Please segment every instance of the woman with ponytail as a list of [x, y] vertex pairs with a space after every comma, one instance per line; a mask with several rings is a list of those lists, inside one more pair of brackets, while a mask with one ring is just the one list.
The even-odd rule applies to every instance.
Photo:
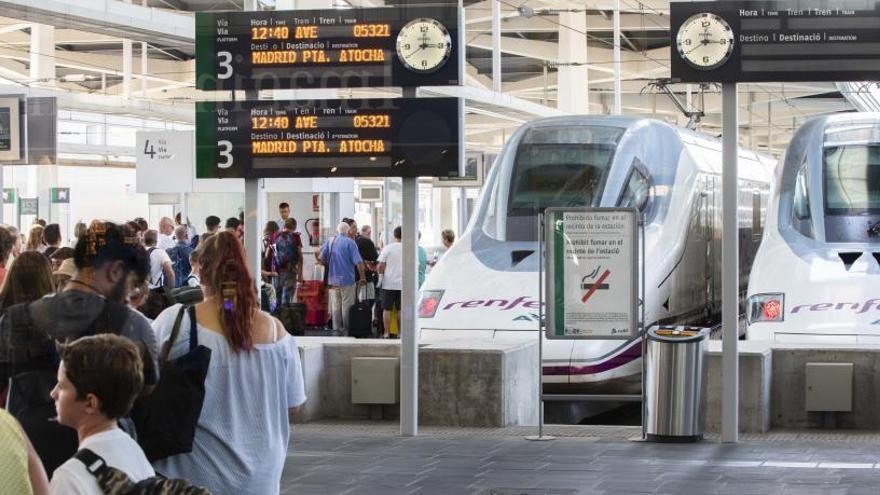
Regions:
[[[206, 299], [194, 307], [198, 343], [211, 349], [212, 353], [205, 385], [205, 397], [191, 452], [154, 461], [155, 470], [166, 477], [189, 479], [193, 484], [206, 487], [212, 494], [279, 494], [282, 470], [287, 453], [289, 430], [288, 412], [299, 408], [306, 400], [297, 344], [278, 320], [259, 309], [255, 281], [247, 266], [243, 246], [234, 233], [224, 231], [210, 237], [199, 248], [200, 281]], [[164, 346], [170, 337], [181, 306], [175, 305], [162, 312], [152, 324]], [[190, 322], [189, 316], [181, 318], [178, 337], [171, 343], [170, 360], [186, 354], [189, 348]]]

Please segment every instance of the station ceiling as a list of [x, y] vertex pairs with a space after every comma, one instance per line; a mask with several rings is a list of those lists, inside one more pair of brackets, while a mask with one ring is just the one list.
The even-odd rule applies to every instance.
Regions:
[[[583, 12], [587, 17], [586, 40], [588, 79], [585, 83], [592, 113], [608, 113], [613, 106], [612, 17], [615, 0], [562, 1], [554, 0], [467, 0], [466, 4], [467, 85], [474, 89], [467, 122], [470, 147], [498, 148], [506, 135], [525, 120], [556, 112], [556, 85], [560, 30], [573, 29], [560, 21], [562, 12]], [[74, 15], [61, 16], [22, 7], [22, 0], [0, 0], [0, 51], [0, 78], [20, 84], [51, 86], [62, 92], [118, 96], [122, 93], [123, 41], [120, 35], [127, 26], [103, 22], [88, 22], [89, 13], [84, 6], [81, 20]], [[624, 113], [652, 116], [682, 125], [687, 121], [668, 97], [649, 85], [653, 80], [669, 77], [669, 2], [665, 0], [621, 0], [622, 102]], [[778, 155], [783, 149], [793, 129], [810, 116], [828, 112], [851, 111], [854, 107], [833, 83], [793, 83], [785, 84], [740, 84], [742, 144]], [[133, 97], [148, 100], [160, 117], [166, 102], [180, 103], [213, 97], [194, 90], [194, 45], [184, 36], [133, 30]], [[55, 80], [31, 80], [30, 59], [31, 26], [36, 22], [55, 25]], [[682, 101], [691, 90], [693, 105], [707, 112], [698, 128], [713, 135], [720, 131], [720, 88], [712, 86], [702, 89], [681, 84], [669, 86]], [[199, 10], [241, 10], [244, 0], [146, 0], [147, 11], [186, 17]], [[491, 37], [491, 9], [493, 1], [501, 1], [503, 97], [475, 101], [492, 88]], [[141, 94], [140, 55], [142, 41], [148, 41], [147, 95]], [[338, 6], [382, 5], [382, 0], [334, 0]], [[262, 9], [274, 9], [275, 0], [257, 0]], [[76, 0], [52, 0], [77, 11]], [[370, 92], [345, 90], [344, 94], [365, 95]], [[119, 113], [126, 113], [125, 105], [120, 105]]]

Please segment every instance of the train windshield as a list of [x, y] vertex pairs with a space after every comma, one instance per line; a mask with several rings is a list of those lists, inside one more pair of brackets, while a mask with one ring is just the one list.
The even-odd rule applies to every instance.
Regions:
[[534, 220], [538, 213], [548, 207], [598, 206], [618, 141], [624, 132], [624, 128], [601, 126], [573, 126], [567, 127], [533, 128], [524, 135], [518, 146], [511, 174], [507, 213], [507, 240], [534, 241], [536, 237]]
[[880, 143], [860, 143], [858, 144], [844, 144], [824, 147], [824, 182], [826, 214], [831, 215], [860, 215], [880, 213]]

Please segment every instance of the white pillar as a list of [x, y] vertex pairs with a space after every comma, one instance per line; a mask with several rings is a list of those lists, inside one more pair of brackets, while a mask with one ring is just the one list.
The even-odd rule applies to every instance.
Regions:
[[128, 99], [132, 96], [132, 91], [131, 85], [132, 79], [132, 41], [128, 39], [123, 39], [122, 48], [123, 46], [123, 66], [122, 70], [123, 74], [122, 93], [123, 98]]
[[141, 93], [143, 98], [147, 98], [148, 94], [148, 82], [147, 78], [148, 70], [148, 43], [142, 41], [141, 46]]
[[613, 54], [614, 76], [614, 104], [613, 113], [617, 115], [622, 114], [622, 99], [621, 76], [622, 71], [620, 37], [621, 39], [620, 14], [620, 0], [615, 0], [613, 16]]
[[29, 73], [30, 80], [40, 85], [55, 86], [56, 82], [55, 45], [54, 27], [40, 24], [31, 24], [31, 33], [29, 57], [30, 66]]
[[493, 91], [498, 92], [502, 92], [501, 57], [501, 35], [500, 18], [501, 4], [500, 0], [496, 0], [492, 2], [491, 13], [491, 27], [492, 49], [492, 83]]
[[739, 292], [738, 224], [737, 220], [738, 190], [738, 118], [737, 83], [722, 83], [722, 157], [723, 161], [722, 184], [722, 375], [722, 421], [721, 442], [734, 443], [738, 441], [738, 426], [739, 380], [738, 374]]
[[402, 235], [403, 282], [401, 295], [400, 328], [401, 349], [400, 354], [401, 391], [400, 412], [400, 432], [402, 436], [416, 436], [418, 432], [418, 351], [419, 333], [417, 312], [418, 294], [418, 257], [417, 253], [418, 239], [417, 233], [418, 225], [418, 179], [414, 177], [404, 177], [402, 181], [403, 230]]
[[[557, 108], [575, 114], [589, 114], [589, 91], [587, 63], [586, 12], [565, 12], [559, 14], [559, 32], [558, 57], [560, 65], [557, 76]], [[580, 65], [565, 65], [567, 64], [582, 64]]]

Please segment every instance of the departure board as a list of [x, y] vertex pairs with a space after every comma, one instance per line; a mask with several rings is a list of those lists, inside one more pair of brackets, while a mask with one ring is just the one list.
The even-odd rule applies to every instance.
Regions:
[[830, 2], [812, 0], [771, 2], [753, 1], [728, 1], [674, 2], [670, 3], [671, 37], [671, 76], [684, 82], [761, 82], [874, 80], [880, 78], [880, 6], [876, 0], [845, 0]]
[[458, 174], [461, 155], [463, 102], [457, 98], [395, 98], [389, 99], [303, 100], [292, 101], [258, 100], [196, 103], [196, 172], [198, 178], [315, 177], [453, 176]]
[[462, 58], [460, 17], [457, 2], [427, 6], [422, 5], [348, 9], [244, 12], [196, 12], [196, 88], [206, 90], [239, 89], [277, 89], [460, 85], [462, 78]]

